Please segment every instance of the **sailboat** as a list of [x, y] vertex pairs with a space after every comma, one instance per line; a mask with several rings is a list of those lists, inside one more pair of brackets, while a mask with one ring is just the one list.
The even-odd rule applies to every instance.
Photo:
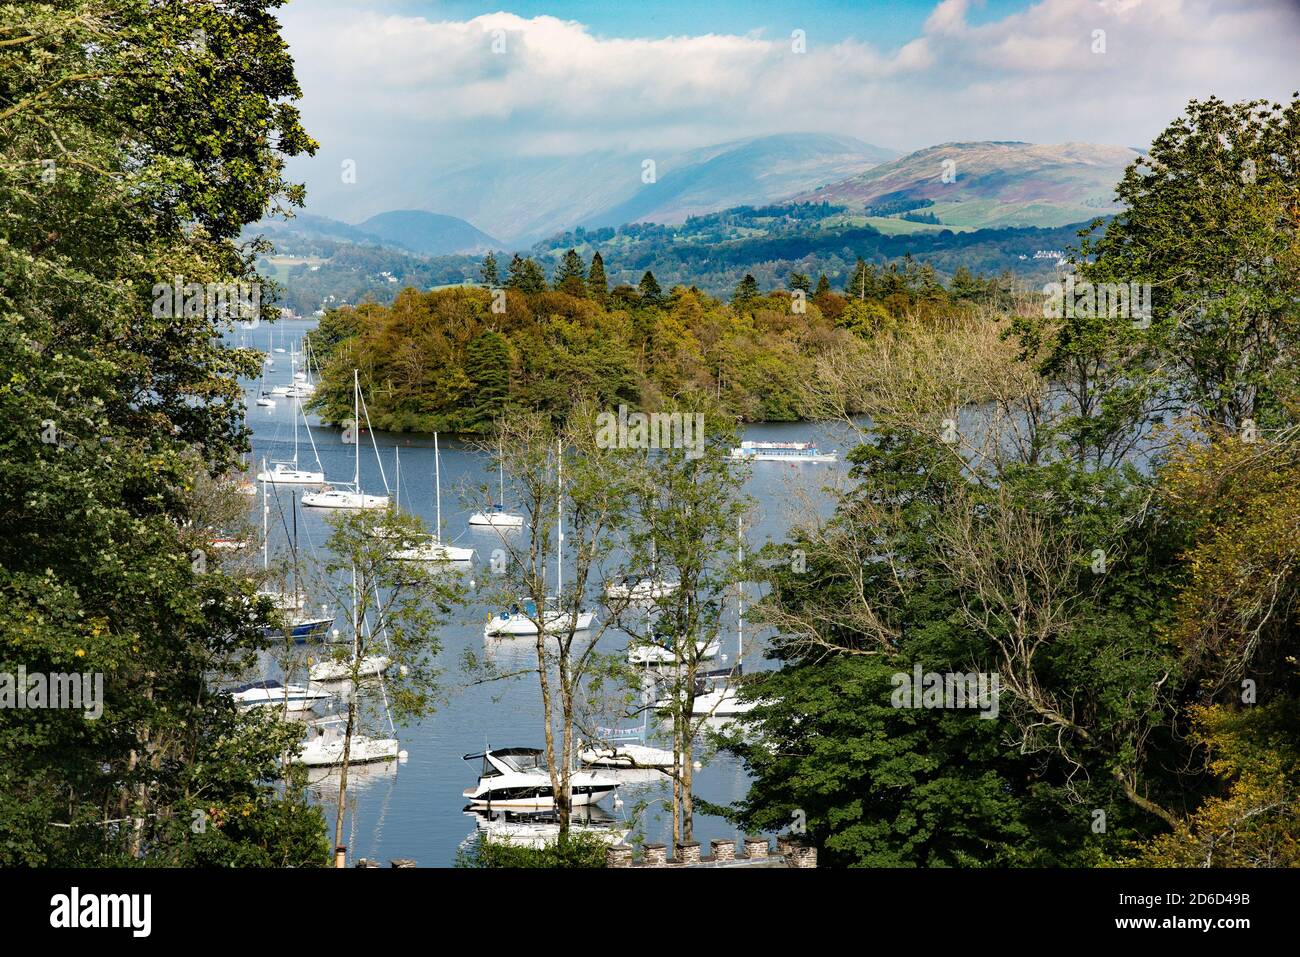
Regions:
[[[325, 482], [324, 473], [314, 443], [302, 404], [295, 399], [294, 403], [298, 414], [294, 416], [294, 449], [292, 461], [272, 461], [272, 470], [260, 472], [256, 480], [273, 484], [298, 484], [319, 485]], [[318, 471], [300, 469], [298, 459], [299, 440], [298, 435], [298, 422], [301, 415], [315, 457]]]
[[266, 388], [265, 377], [265, 372], [263, 372], [258, 395], [254, 403], [260, 407], [265, 407], [274, 408], [276, 404], [275, 400]]
[[[322, 604], [322, 614], [318, 616], [307, 610], [305, 599], [299, 588], [299, 578], [295, 573], [293, 593], [271, 590], [258, 591], [259, 596], [270, 599], [284, 620], [285, 626], [282, 630], [268, 626], [263, 633], [270, 637], [288, 637], [296, 643], [303, 643], [323, 635], [333, 623], [333, 616], [326, 614], [326, 608]], [[262, 481], [263, 505], [263, 571], [269, 570], [269, 506], [267, 500], [267, 482]], [[295, 492], [293, 500], [293, 550], [295, 570], [297, 563], [297, 517]]]
[[[753, 709], [758, 702], [751, 700], [741, 700], [738, 695], [737, 683], [742, 672], [743, 660], [743, 627], [744, 587], [742, 582], [737, 582], [737, 634], [738, 650], [735, 668], [708, 672], [697, 677], [692, 712], [693, 716], [724, 717], [743, 714]], [[738, 518], [738, 560], [743, 562], [743, 522]], [[663, 699], [655, 703], [658, 710], [665, 710], [672, 707], [671, 699]]]
[[680, 582], [659, 579], [656, 574], [656, 554], [652, 540], [652, 548], [650, 574], [648, 578], [633, 576], [624, 577], [621, 581], [608, 583], [605, 590], [606, 599], [613, 602], [631, 604], [646, 604], [667, 597], [680, 589]]
[[[360, 509], [387, 509], [390, 503], [389, 496], [367, 495], [360, 488], [360, 427], [361, 405], [358, 371], [354, 369], [354, 409], [353, 426], [356, 431], [354, 443], [356, 447], [353, 480], [349, 483], [336, 483], [344, 487], [337, 489], [327, 485], [322, 490], [304, 495], [303, 506], [321, 508]], [[368, 411], [366, 419], [369, 428]]]
[[586, 746], [579, 740], [578, 760], [585, 767], [612, 770], [626, 770], [671, 768], [674, 764], [674, 753], [670, 750], [632, 742], [644, 742], [648, 729], [648, 711], [643, 711], [641, 728], [595, 728], [596, 733], [604, 744]]
[[[346, 738], [346, 719], [337, 715], [310, 724], [309, 733], [295, 762], [311, 766], [341, 765]], [[354, 566], [352, 580], [352, 616], [353, 642], [351, 660], [338, 661], [330, 659], [313, 667], [313, 676], [320, 664], [330, 665], [341, 669], [344, 677], [350, 677], [354, 670], [359, 676], [370, 666], [379, 675], [381, 691], [383, 687], [382, 671], [388, 666], [388, 659], [383, 655], [361, 656], [360, 631], [366, 625], [358, 614], [357, 578]], [[354, 729], [348, 750], [348, 764], [382, 760], [391, 760], [405, 756], [399, 749], [385, 690], [384, 703], [392, 737], [371, 737]], [[349, 693], [356, 695], [356, 688], [351, 688]]]
[[[557, 439], [557, 522], [556, 597], [547, 601], [551, 606], [542, 619], [543, 632], [549, 634], [563, 633], [570, 630], [581, 631], [589, 629], [595, 621], [595, 613], [577, 608], [571, 611], [566, 611], [558, 607], [562, 595], [563, 545], [563, 504], [562, 447]], [[537, 620], [539, 616], [535, 601], [525, 601], [523, 608], [516, 606], [510, 610], [489, 618], [484, 629], [484, 637], [510, 637], [536, 635], [538, 630]]]
[[523, 526], [524, 522], [523, 516], [507, 512], [504, 508], [504, 460], [503, 455], [499, 455], [499, 498], [498, 503], [484, 511], [475, 512], [469, 519], [470, 526], [483, 526], [501, 528], [518, 528]]
[[404, 561], [427, 562], [467, 562], [473, 559], [474, 549], [444, 544], [441, 539], [440, 455], [437, 432], [434, 436], [435, 452], [435, 481], [436, 521], [435, 530], [428, 540], [410, 548], [395, 552], [393, 558]]

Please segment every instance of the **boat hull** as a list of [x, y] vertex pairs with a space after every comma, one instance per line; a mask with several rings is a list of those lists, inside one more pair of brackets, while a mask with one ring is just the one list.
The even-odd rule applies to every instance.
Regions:
[[[393, 760], [399, 758], [399, 742], [395, 739], [363, 739], [353, 738], [349, 752], [349, 764]], [[343, 742], [339, 740], [318, 745], [312, 743], [304, 747], [300, 755], [291, 762], [311, 767], [334, 766], [342, 764]]]
[[[528, 786], [521, 786], [501, 788], [468, 796], [472, 806], [482, 808], [513, 808], [539, 810], [549, 810], [555, 807], [554, 798], [549, 785]], [[605, 784], [572, 785], [571, 806], [583, 806], [597, 803], [617, 790], [619, 784], [613, 782]]]
[[369, 495], [360, 493], [340, 492], [331, 491], [303, 495], [302, 504], [306, 507], [329, 509], [349, 509], [356, 510], [385, 509], [389, 507], [389, 497]]
[[468, 521], [470, 526], [505, 528], [520, 528], [524, 524], [522, 516], [518, 516], [505, 513], [483, 513], [479, 512], [472, 515]]
[[[533, 620], [522, 614], [515, 614], [507, 617], [496, 616], [488, 621], [484, 630], [485, 637], [511, 637], [532, 636], [537, 634], [537, 625]], [[562, 634], [570, 629], [573, 616], [564, 614], [548, 614], [544, 622], [544, 629], [547, 634]], [[583, 631], [591, 628], [595, 620], [595, 614], [591, 612], [584, 612], [577, 615], [576, 623], [572, 625], [574, 631]]]

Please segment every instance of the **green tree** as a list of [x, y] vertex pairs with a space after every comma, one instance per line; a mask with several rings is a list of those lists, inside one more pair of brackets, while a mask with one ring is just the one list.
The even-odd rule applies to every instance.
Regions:
[[0, 499], [13, 517], [0, 548], [0, 670], [104, 675], [102, 713], [4, 709], [0, 714], [0, 862], [36, 865], [122, 865], [130, 862], [295, 865], [321, 864], [321, 816], [275, 782], [293, 730], [237, 714], [210, 676], [236, 672], [264, 642], [260, 629], [273, 623], [272, 610], [234, 558], [214, 551], [203, 517], [211, 500], [239, 494], [225, 484], [244, 445], [239, 377], [256, 374], [256, 356], [223, 347], [220, 336], [240, 320], [274, 319], [274, 290], [249, 265], [266, 244], [236, 245], [240, 230], [275, 207], [301, 205], [303, 191], [282, 178], [284, 158], [316, 149], [299, 122], [292, 60], [276, 26], [273, 1], [235, 4], [85, 0], [60, 5], [8, 4], [0, 31], [0, 276]]
[[540, 265], [530, 257], [525, 257], [515, 254], [509, 267], [506, 287], [525, 294], [536, 294], [546, 291], [546, 285], [545, 274]]
[[467, 345], [465, 356], [465, 372], [471, 384], [470, 399], [472, 403], [465, 413], [464, 427], [471, 431], [484, 431], [505, 414], [510, 395], [512, 360], [509, 340], [500, 332], [488, 330], [481, 333]]
[[490, 288], [495, 288], [500, 286], [500, 281], [498, 269], [498, 264], [495, 255], [489, 251], [482, 264], [480, 270], [480, 276], [482, 284]]
[[575, 249], [570, 248], [564, 255], [554, 278], [553, 288], [577, 297], [585, 297], [587, 291], [584, 266], [580, 257]]
[[737, 285], [732, 298], [732, 304], [737, 310], [742, 311], [750, 309], [759, 296], [759, 290], [757, 282], [752, 274], [746, 273], [741, 282]]
[[598, 251], [593, 256], [587, 278], [587, 288], [592, 298], [599, 302], [604, 303], [608, 295], [608, 282], [606, 276], [602, 254]]
[[652, 272], [648, 270], [643, 274], [638, 287], [641, 303], [646, 306], [655, 307], [661, 306], [664, 301], [662, 291]]

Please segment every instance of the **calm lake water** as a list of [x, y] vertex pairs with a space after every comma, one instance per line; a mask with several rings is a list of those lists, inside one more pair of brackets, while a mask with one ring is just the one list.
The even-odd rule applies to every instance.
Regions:
[[[535, 673], [513, 681], [471, 684], [460, 663], [465, 650], [494, 653], [497, 665], [529, 664], [533, 639], [500, 642], [486, 649], [482, 626], [491, 608], [476, 600], [457, 610], [439, 635], [444, 700], [432, 716], [396, 730], [407, 759], [351, 769], [345, 839], [352, 858], [412, 858], [422, 866], [451, 866], [461, 845], [477, 832], [477, 817], [466, 812], [462, 791], [477, 781], [478, 763], [462, 761], [463, 755], [491, 747], [543, 746], [540, 694]], [[843, 480], [845, 464], [755, 463], [745, 489], [756, 505], [747, 526], [748, 548], [782, 540], [805, 500], [824, 513], [830, 499], [818, 489]], [[467, 576], [481, 585], [498, 532], [471, 529], [466, 520], [476, 508], [467, 492], [483, 483], [497, 484], [488, 456], [464, 444], [440, 436], [443, 540], [476, 549]], [[390, 488], [395, 482], [395, 462], [400, 448], [402, 509], [419, 514], [431, 530], [435, 525], [433, 437], [375, 433]], [[608, 798], [600, 807], [607, 816], [631, 822], [646, 841], [671, 840], [670, 793], [666, 780], [626, 783], [620, 790], [621, 808]], [[280, 396], [272, 410], [252, 405], [260, 383], [247, 383], [254, 463], [291, 458], [296, 401]], [[743, 797], [748, 778], [736, 760], [725, 754], [712, 756], [696, 776], [696, 795], [721, 805]], [[843, 427], [802, 424], [761, 424], [747, 428], [746, 439], [816, 440], [823, 449], [848, 450], [852, 440]], [[311, 434], [328, 480], [351, 480], [355, 450], [336, 429], [320, 427], [313, 416]], [[265, 350], [296, 345], [315, 321], [285, 321], [236, 334], [230, 340]], [[305, 562], [324, 561], [323, 545], [329, 533], [325, 512], [298, 509], [299, 546]], [[289, 543], [280, 516], [290, 514], [292, 486], [272, 486], [270, 555], [284, 555]], [[361, 448], [361, 483], [368, 493], [384, 493], [377, 460], [367, 434]], [[696, 815], [695, 836], [705, 847], [710, 839], [739, 837], [736, 829], [720, 818]], [[745, 626], [745, 669], [772, 667], [763, 657], [763, 634]], [[290, 355], [273, 352], [274, 366], [266, 375], [266, 387], [291, 383]], [[314, 799], [324, 802], [332, 834], [336, 798], [327, 779], [312, 787]], [[314, 467], [314, 457], [300, 419], [298, 457], [304, 467]], [[736, 638], [733, 621], [722, 641], [728, 664], [735, 659]], [[620, 650], [627, 636], [611, 631], [600, 641], [606, 651]], [[260, 527], [260, 492], [252, 519]], [[267, 676], [277, 676], [274, 664], [267, 663]], [[326, 778], [324, 770], [315, 770], [312, 778]], [[589, 606], [599, 610], [596, 593]]]

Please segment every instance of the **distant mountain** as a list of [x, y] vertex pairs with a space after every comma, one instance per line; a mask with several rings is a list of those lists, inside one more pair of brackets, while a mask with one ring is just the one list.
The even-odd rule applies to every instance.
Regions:
[[432, 213], [421, 210], [396, 210], [376, 215], [357, 225], [357, 230], [382, 242], [428, 256], [483, 252], [503, 248], [503, 243], [486, 234], [465, 220], [454, 216]]
[[1117, 211], [1113, 190], [1127, 166], [1141, 154], [1132, 148], [1082, 143], [1039, 145], [1020, 142], [968, 142], [943, 144], [912, 153], [824, 187], [791, 195], [792, 201], [823, 201], [863, 211], [921, 208], [944, 225], [986, 227], [1056, 227]]
[[[719, 210], [740, 204], [762, 204], [839, 180], [895, 157], [899, 154], [849, 137], [807, 133], [791, 133], [738, 140], [698, 149], [668, 153], [601, 151], [569, 156], [511, 156], [455, 167], [430, 167], [421, 179], [368, 185], [364, 193], [332, 181], [312, 185], [312, 207], [358, 217], [377, 210], [418, 208], [458, 217], [503, 240], [508, 248], [524, 248], [536, 241], [580, 225], [618, 225], [630, 221], [681, 222], [686, 216]], [[642, 182], [646, 160], [654, 161], [655, 183]]]
[[898, 154], [849, 137], [820, 134], [789, 134], [756, 138], [688, 152], [676, 158], [651, 184], [639, 184], [633, 196], [582, 221], [579, 225], [597, 227], [640, 222], [679, 224], [689, 216], [705, 214], [740, 205], [761, 205], [790, 194], [792, 189], [807, 189], [809, 185], [833, 181], [847, 174], [857, 174]]
[[309, 246], [319, 241], [391, 247], [424, 256], [436, 256], [483, 253], [490, 249], [504, 249], [504, 244], [457, 217], [418, 210], [398, 210], [375, 215], [356, 226], [326, 217], [302, 212], [288, 220], [263, 220], [249, 231], [264, 234], [282, 247], [282, 251], [301, 252], [304, 245]]

